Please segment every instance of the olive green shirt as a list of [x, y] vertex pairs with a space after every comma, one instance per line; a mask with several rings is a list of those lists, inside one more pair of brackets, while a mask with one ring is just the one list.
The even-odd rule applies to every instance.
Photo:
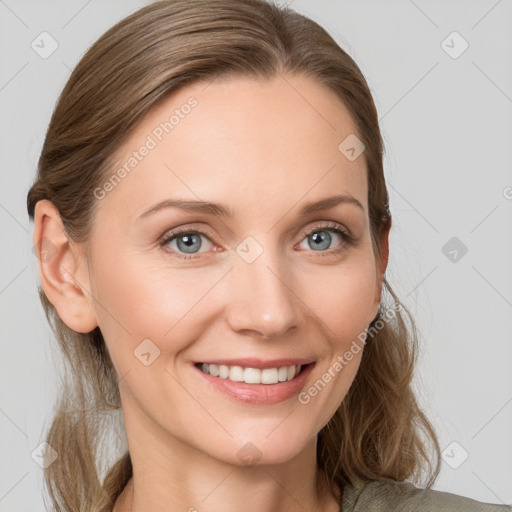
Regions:
[[465, 497], [450, 493], [429, 489], [418, 488], [407, 482], [392, 482], [377, 480], [373, 481], [358, 483], [344, 487], [342, 497], [342, 508], [339, 512], [512, 512], [512, 505], [503, 505], [484, 503]]

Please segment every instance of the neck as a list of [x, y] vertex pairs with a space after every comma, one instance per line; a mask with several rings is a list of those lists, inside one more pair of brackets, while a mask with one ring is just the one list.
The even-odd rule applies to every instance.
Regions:
[[143, 486], [141, 482], [150, 483], [148, 477], [140, 478], [134, 474], [116, 502], [113, 512], [141, 512], [149, 510], [156, 512], [167, 512], [178, 510], [197, 512], [204, 510], [211, 512], [239, 512], [242, 505], [263, 512], [279, 511], [286, 512], [305, 510], [316, 512], [339, 512], [339, 506], [334, 496], [326, 491], [322, 494], [313, 489], [316, 486], [301, 487], [299, 481], [292, 481], [278, 471], [262, 467], [257, 470], [232, 468], [215, 479], [211, 477], [194, 480], [180, 478], [177, 482], [170, 479], [165, 487], [154, 485]]
[[133, 476], [115, 503], [113, 512], [168, 512], [178, 510], [193, 512], [207, 511], [212, 512], [240, 512], [241, 506], [261, 512], [293, 512], [300, 510], [331, 512], [339, 512], [338, 501], [328, 486], [324, 473], [318, 470], [316, 462], [316, 439], [312, 440], [305, 448], [292, 459], [278, 464], [243, 466], [224, 463], [201, 452], [171, 436], [137, 427], [133, 433], [126, 424], [133, 470]]

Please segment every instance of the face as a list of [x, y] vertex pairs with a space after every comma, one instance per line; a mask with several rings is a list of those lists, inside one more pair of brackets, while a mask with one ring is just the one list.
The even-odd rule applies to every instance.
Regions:
[[[350, 160], [337, 148], [348, 135], [359, 134], [347, 110], [330, 90], [304, 76], [287, 76], [264, 81], [236, 78], [186, 86], [154, 107], [119, 151], [118, 165], [95, 192], [98, 200], [88, 268], [95, 315], [117, 372], [128, 435], [140, 435], [164, 446], [176, 445], [238, 465], [250, 460], [271, 463], [287, 461], [314, 445], [316, 436], [342, 402], [358, 370], [363, 344], [353, 345], [378, 312], [382, 274], [372, 248], [368, 212], [365, 154]], [[328, 204], [311, 206], [325, 199], [343, 196]]]

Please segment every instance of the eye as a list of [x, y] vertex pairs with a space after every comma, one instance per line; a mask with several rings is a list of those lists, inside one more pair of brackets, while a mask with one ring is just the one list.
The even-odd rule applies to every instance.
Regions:
[[[310, 249], [314, 252], [321, 256], [325, 256], [337, 254], [347, 248], [347, 244], [352, 245], [355, 243], [355, 239], [345, 231], [341, 225], [332, 222], [326, 224], [316, 225], [301, 233], [300, 238], [302, 241], [299, 247], [306, 250]], [[160, 242], [160, 246], [166, 248], [165, 250], [175, 256], [184, 259], [188, 259], [199, 258], [202, 252], [208, 252], [214, 245], [210, 240], [209, 235], [200, 230], [189, 228], [180, 228], [166, 234]], [[338, 239], [338, 246], [331, 250], [333, 239]], [[304, 243], [309, 244], [309, 247], [303, 247]], [[203, 239], [207, 241], [205, 245]], [[201, 252], [200, 249], [206, 249]]]
[[206, 247], [208, 251], [208, 245], [213, 246], [207, 235], [200, 231], [187, 228], [183, 229], [179, 229], [165, 235], [161, 242], [161, 247], [168, 246], [172, 249], [172, 253], [178, 257], [186, 259], [195, 258], [194, 254], [200, 254], [199, 250], [205, 245], [202, 241], [202, 237], [207, 240]]
[[[340, 252], [345, 249], [347, 244], [353, 244], [355, 240], [352, 236], [347, 233], [341, 226], [336, 223], [329, 223], [311, 227], [301, 234], [301, 239], [305, 238], [299, 247], [307, 249], [311, 247], [314, 252], [319, 252], [323, 255], [335, 254]], [[338, 246], [332, 249], [333, 238], [339, 240]], [[303, 243], [309, 245], [309, 247], [303, 247]], [[332, 235], [334, 232], [334, 238]]]

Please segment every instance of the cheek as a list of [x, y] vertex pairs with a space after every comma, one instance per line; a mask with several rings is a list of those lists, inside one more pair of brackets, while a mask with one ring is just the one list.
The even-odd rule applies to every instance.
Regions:
[[211, 289], [224, 273], [226, 269], [182, 269], [170, 268], [158, 259], [148, 262], [151, 258], [143, 255], [129, 256], [111, 251], [108, 256], [95, 259], [94, 269], [94, 293], [96, 311], [99, 325], [119, 372], [126, 371], [134, 362], [134, 351], [146, 339], [151, 340], [162, 353], [175, 354], [186, 347], [188, 341], [201, 333], [203, 316], [198, 313], [206, 307], [203, 300]]
[[314, 419], [316, 431], [320, 430], [333, 415], [350, 388], [358, 371], [364, 348], [365, 330], [373, 319], [375, 310], [377, 276], [373, 254], [360, 252], [357, 257], [347, 258], [344, 263], [331, 267], [331, 271], [317, 272], [307, 280], [308, 286], [303, 285], [304, 293], [308, 304], [321, 321], [316, 323], [323, 328], [325, 348], [315, 381], [300, 394], [299, 401]]
[[311, 275], [301, 277], [301, 298], [305, 303], [324, 323], [326, 337], [331, 340], [333, 344], [339, 344], [341, 349], [348, 340], [348, 343], [369, 325], [374, 316], [376, 293], [376, 270], [373, 255], [361, 252], [348, 259], [338, 265], [316, 269]]

